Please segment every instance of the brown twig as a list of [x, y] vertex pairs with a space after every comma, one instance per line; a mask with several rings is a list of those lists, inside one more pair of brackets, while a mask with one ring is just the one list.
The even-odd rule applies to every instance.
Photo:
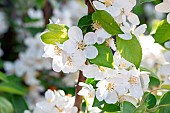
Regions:
[[[82, 105], [82, 103], [83, 97], [77, 94], [82, 88], [83, 87], [79, 86], [80, 81], [81, 82], [85, 82], [86, 79], [83, 75], [82, 71], [80, 71], [79, 74], [78, 83], [77, 81], [76, 90], [75, 103], [74, 105], [78, 108], [78, 113], [80, 112]], [[94, 9], [91, 4], [89, 0], [85, 0], [85, 4], [87, 5], [88, 9], [88, 14], [90, 14], [94, 12]], [[94, 0], [90, 0], [92, 1]], [[86, 63], [87, 65], [87, 62]]]

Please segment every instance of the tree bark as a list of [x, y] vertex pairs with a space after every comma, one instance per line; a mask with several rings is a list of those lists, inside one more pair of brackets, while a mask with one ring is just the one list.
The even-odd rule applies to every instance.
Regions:
[[[78, 108], [78, 113], [81, 111], [83, 97], [77, 94], [82, 88], [83, 87], [79, 86], [80, 81], [81, 82], [85, 82], [86, 79], [83, 75], [82, 70], [81, 72], [80, 70], [79, 75], [78, 81], [76, 85], [76, 90], [75, 103], [74, 105]], [[87, 5], [88, 9], [88, 14], [90, 14], [94, 12], [94, 10], [89, 0], [85, 0], [85, 4]], [[92, 1], [94, 0], [90, 0]]]

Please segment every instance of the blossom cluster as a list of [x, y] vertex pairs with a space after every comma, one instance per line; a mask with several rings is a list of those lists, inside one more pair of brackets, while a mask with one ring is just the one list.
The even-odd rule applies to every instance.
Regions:
[[[75, 98], [70, 95], [65, 95], [64, 91], [60, 90], [56, 91], [48, 90], [45, 92], [45, 99], [43, 101], [39, 102], [36, 104], [36, 108], [34, 109], [33, 113], [77, 113], [77, 109], [78, 111], [77, 107], [74, 106], [74, 104]], [[26, 112], [30, 113], [29, 111], [25, 111], [24, 113], [28, 113]]]
[[[133, 8], [136, 4], [136, 0], [127, 0], [126, 2], [123, 0], [101, 0], [97, 1], [93, 1], [94, 7], [98, 10], [104, 10], [111, 14], [115, 21], [119, 24], [121, 29], [124, 33], [125, 34], [119, 34], [118, 36], [121, 38], [125, 40], [129, 40], [132, 39], [132, 36], [131, 32], [137, 37], [145, 32], [146, 28], [147, 28], [146, 24], [140, 25], [139, 27], [140, 22], [138, 16], [134, 13], [132, 11]], [[106, 34], [105, 36], [107, 36]]]
[[[114, 67], [116, 68], [114, 69], [112, 69], [100, 66], [94, 65], [95, 64], [85, 66], [84, 70], [83, 68], [83, 73], [85, 77], [90, 78], [95, 78], [93, 79], [99, 82], [96, 85], [97, 89], [94, 89], [93, 87], [86, 85], [82, 85], [87, 88], [85, 89], [90, 88], [88, 89], [90, 93], [90, 94], [97, 98], [100, 101], [105, 100], [105, 102], [110, 104], [114, 104], [119, 101], [120, 102], [122, 102], [123, 98], [127, 96], [126, 101], [136, 100], [131, 98], [139, 98], [143, 96], [143, 92], [148, 88], [149, 78], [148, 72], [144, 72], [144, 71], [141, 72], [134, 67], [134, 65], [122, 58], [118, 52], [116, 52], [114, 56], [115, 63]], [[83, 88], [79, 93], [80, 95], [87, 96]], [[131, 102], [135, 104], [133, 101]]]
[[[49, 58], [53, 59], [52, 63], [52, 67], [54, 71], [58, 72], [62, 71], [65, 73], [72, 73], [81, 70], [86, 78], [92, 78], [96, 81], [99, 81], [96, 85], [97, 88], [95, 89], [87, 84], [83, 83], [79, 85], [84, 86], [91, 91], [90, 96], [95, 97], [100, 101], [104, 100], [106, 103], [113, 104], [117, 102], [121, 102], [123, 97], [128, 97], [133, 100], [132, 98], [140, 98], [143, 96], [144, 92], [148, 87], [149, 81], [149, 72], [142, 72], [138, 69], [136, 69], [135, 65], [129, 62], [122, 57], [116, 47], [115, 41], [112, 37], [112, 35], [105, 31], [105, 30], [98, 22], [92, 23], [93, 32], [87, 32], [85, 35], [80, 28], [76, 26], [70, 27], [68, 31], [68, 35], [69, 39], [61, 43], [56, 42], [56, 44], [45, 44], [43, 57]], [[136, 0], [130, 0], [126, 2], [122, 0], [117, 1], [117, 0], [113, 1], [105, 0], [101, 0], [97, 1], [93, 1], [94, 7], [98, 10], [106, 10], [115, 20], [119, 24], [121, 29], [125, 34], [118, 34], [119, 37], [125, 40], [132, 40], [132, 32], [137, 38], [146, 31], [146, 24], [140, 26], [136, 28], [140, 23], [138, 16], [131, 11], [136, 4]], [[88, 60], [95, 59], [98, 55], [98, 50], [95, 44], [104, 44], [109, 47], [115, 52], [113, 57], [114, 61], [114, 68], [110, 68], [89, 63]], [[87, 93], [83, 91], [80, 91], [79, 94], [85, 96]]]

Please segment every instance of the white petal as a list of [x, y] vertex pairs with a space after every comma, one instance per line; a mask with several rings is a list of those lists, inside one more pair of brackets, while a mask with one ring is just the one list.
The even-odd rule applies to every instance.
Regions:
[[98, 55], [98, 51], [96, 47], [94, 46], [87, 46], [84, 51], [83, 51], [86, 58], [91, 59], [97, 58], [95, 57]]
[[106, 9], [106, 11], [112, 15], [114, 17], [118, 16], [121, 12], [120, 8], [115, 6], [116, 5], [112, 6], [111, 6]]
[[170, 25], [170, 12], [167, 16], [167, 21]]
[[106, 103], [110, 104], [114, 104], [118, 101], [118, 97], [116, 91], [114, 90], [111, 92], [106, 92], [105, 95], [106, 95], [104, 99], [106, 102]]
[[104, 100], [103, 99], [104, 90], [103, 92], [99, 87], [96, 91], [96, 98], [100, 101]]
[[97, 37], [97, 43], [100, 44], [104, 43], [105, 41], [105, 39], [101, 37]]
[[139, 36], [145, 32], [147, 27], [146, 24], [142, 24], [144, 25], [141, 25], [135, 29], [133, 33], [134, 33], [134, 35], [138, 37]]
[[73, 64], [77, 66], [81, 66], [85, 64], [86, 60], [85, 56], [84, 55], [82, 50], [77, 50], [73, 55], [72, 61], [73, 59]]
[[95, 44], [97, 40], [97, 35], [96, 34], [92, 32], [88, 32], [84, 37], [84, 42], [86, 45]]
[[55, 58], [54, 60], [53, 58], [52, 66], [53, 70], [57, 72], [60, 72], [63, 65], [62, 62], [63, 61], [58, 59], [60, 58]]
[[129, 33], [130, 35], [130, 31], [129, 27], [123, 26], [120, 27], [123, 32], [125, 33]]
[[89, 65], [85, 66], [85, 68], [83, 70], [83, 75], [88, 78], [94, 78], [96, 74], [97, 75], [99, 72], [98, 67], [95, 65]]
[[162, 3], [161, 3], [155, 6], [156, 11], [165, 13], [169, 13], [170, 11], [170, 3], [166, 3], [164, 2]]
[[79, 42], [83, 40], [83, 35], [81, 29], [76, 26], [71, 27], [68, 31], [68, 35], [70, 37], [68, 38], [74, 41]]
[[130, 34], [118, 34], [119, 37], [125, 40], [131, 40], [132, 39], [132, 35]]
[[134, 98], [139, 98], [143, 96], [143, 92], [142, 87], [138, 84], [134, 84], [136, 85], [131, 85], [130, 89], [129, 89], [131, 96], [136, 97]]
[[105, 10], [106, 8], [106, 6], [102, 3], [97, 1], [93, 1], [93, 3], [94, 7], [98, 10]]
[[64, 51], [66, 51], [68, 53], [74, 53], [78, 48], [77, 42], [76, 44], [75, 42], [71, 40], [68, 40], [64, 42]]
[[139, 19], [137, 15], [133, 13], [130, 13], [130, 14], [127, 19], [130, 21], [128, 22], [130, 22], [134, 25], [139, 25], [140, 23]]

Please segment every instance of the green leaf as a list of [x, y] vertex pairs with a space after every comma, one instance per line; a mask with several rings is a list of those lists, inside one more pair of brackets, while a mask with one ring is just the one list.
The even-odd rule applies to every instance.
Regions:
[[170, 90], [170, 85], [168, 84], [164, 84], [161, 86], [161, 90], [162, 89]]
[[20, 86], [15, 83], [9, 82], [2, 82], [4, 83], [0, 83], [0, 92], [8, 92], [9, 93], [21, 95], [25, 95], [27, 91], [24, 87]]
[[165, 42], [170, 39], [170, 24], [166, 21], [168, 20], [163, 20], [163, 21], [159, 23], [161, 24], [159, 24], [155, 34], [154, 37], [156, 43], [160, 43], [160, 44]]
[[105, 103], [104, 99], [103, 101], [99, 101], [95, 96], [94, 101], [92, 107], [99, 107]]
[[95, 11], [97, 12], [93, 13], [92, 18], [93, 22], [98, 22], [106, 31], [114, 36], [115, 35], [123, 33], [122, 32], [119, 26], [115, 21], [111, 15], [105, 11], [103, 10], [99, 10], [101, 11]]
[[5, 98], [4, 97], [0, 97], [0, 113], [14, 113], [14, 110], [12, 104]]
[[[170, 91], [166, 93], [165, 93], [160, 100], [159, 106], [160, 105], [164, 105], [169, 104], [170, 105]], [[160, 107], [157, 112], [158, 113], [169, 113], [170, 109], [170, 106], [166, 106], [167, 107]]]
[[147, 91], [144, 96], [144, 98], [146, 94], [147, 95], [146, 99], [144, 101], [147, 105], [147, 107], [148, 109], [153, 108], [156, 104], [157, 101], [155, 96], [154, 95], [150, 93], [150, 95]]
[[120, 107], [116, 104], [109, 104], [105, 103], [103, 107], [99, 107], [99, 109], [103, 110], [101, 111], [111, 112], [120, 111]]
[[117, 48], [119, 51], [122, 57], [128, 61], [132, 63], [137, 67], [135, 68], [139, 68], [142, 58], [142, 49], [140, 44], [136, 37], [135, 38], [134, 34], [131, 40], [124, 40], [117, 36], [116, 40], [117, 44]]
[[121, 113], [133, 113], [134, 112], [136, 108], [132, 103], [125, 101], [122, 103], [121, 109]]
[[99, 82], [97, 81], [93, 78], [87, 78], [85, 83], [87, 84], [91, 84], [94, 88], [96, 88], [96, 84]]
[[150, 70], [146, 69], [148, 68], [140, 67], [141, 72], [142, 71], [145, 71], [150, 72], [149, 77], [150, 78], [149, 87], [158, 86], [160, 85], [160, 81], [157, 75]]
[[3, 82], [8, 82], [8, 81], [4, 73], [0, 72], [0, 80], [5, 81]]
[[68, 39], [68, 36], [66, 32], [60, 31], [54, 32], [48, 31], [50, 32], [47, 32], [41, 35], [41, 39], [44, 43], [49, 44], [54, 44], [54, 46], [57, 42], [62, 44], [64, 42]]
[[96, 58], [94, 59], [90, 59], [90, 62], [100, 66], [108, 67], [109, 68], [113, 68], [113, 55], [111, 49], [107, 46], [105, 44], [105, 43], [100, 45], [96, 44], [95, 45], [95, 46], [98, 50], [98, 54]]
[[150, 2], [155, 1], [157, 0], [140, 0], [140, 3]]
[[24, 113], [24, 110], [28, 110], [28, 106], [26, 102], [22, 96], [16, 95], [12, 95], [12, 99], [11, 100], [14, 107], [15, 113]]
[[61, 25], [57, 24], [48, 24], [47, 26], [48, 30], [55, 33], [56, 32], [62, 31], [66, 33], [67, 32], [66, 25], [62, 24]]
[[134, 112], [135, 113], [146, 113], [147, 108], [146, 105], [142, 105], [138, 107]]
[[82, 33], [86, 33], [90, 26], [93, 22], [92, 19], [92, 15], [88, 15], [84, 16], [80, 19], [78, 23], [78, 27], [82, 29], [81, 30], [84, 32]]

